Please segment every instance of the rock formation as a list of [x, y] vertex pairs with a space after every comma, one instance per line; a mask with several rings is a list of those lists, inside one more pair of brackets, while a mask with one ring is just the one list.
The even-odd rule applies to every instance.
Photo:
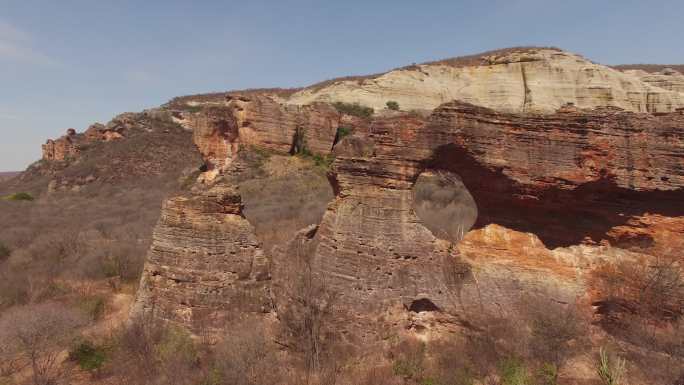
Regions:
[[42, 147], [42, 159], [52, 161], [61, 161], [78, 156], [79, 152], [76, 142], [76, 133], [74, 129], [68, 129], [66, 135], [63, 136], [55, 140], [49, 138]]
[[635, 112], [672, 112], [674, 108], [684, 106], [684, 98], [681, 87], [681, 78], [673, 75], [636, 76], [588, 61], [581, 56], [555, 49], [512, 49], [479, 56], [468, 61], [456, 59], [411, 66], [374, 76], [335, 80], [301, 90], [290, 96], [281, 97], [282, 102], [303, 105], [316, 101], [329, 102], [340, 101], [365, 105], [378, 110], [384, 109], [387, 101], [397, 101], [403, 110], [431, 110], [444, 103], [455, 99], [504, 112], [536, 112], [551, 113], [568, 102], [573, 103], [580, 108], [594, 108], [602, 106], [612, 106]]
[[678, 71], [671, 68], [665, 68], [656, 72], [649, 72], [642, 70], [625, 70], [624, 72], [638, 78], [647, 84], [667, 90], [684, 93], [684, 75]]
[[133, 316], [153, 312], [155, 316], [190, 326], [197, 332], [220, 328], [250, 313], [261, 313], [271, 311], [268, 287], [269, 271], [268, 261], [260, 248], [252, 226], [243, 216], [240, 196], [231, 188], [217, 186], [195, 196], [170, 198], [162, 208], [162, 215], [153, 235], [153, 244], [148, 256]]
[[105, 125], [99, 123], [95, 123], [88, 127], [84, 132], [80, 134], [73, 128], [68, 129], [66, 135], [54, 140], [50, 139], [42, 146], [43, 152], [42, 159], [48, 161], [63, 161], [77, 158], [81, 152], [81, 148], [100, 142], [107, 142], [122, 139], [133, 133], [138, 132], [152, 131], [151, 126], [153, 121], [171, 121], [171, 116], [165, 111], [152, 109], [139, 113], [124, 113], [117, 116]]
[[[256, 312], [266, 310], [272, 283], [260, 279], [278, 274], [279, 269], [267, 269], [274, 256], [264, 253], [254, 232], [237, 208], [238, 199], [231, 174], [246, 168], [239, 160], [242, 148], [257, 146], [284, 152], [296, 146], [302, 132], [308, 146], [323, 154], [332, 150], [336, 158], [329, 177], [336, 195], [315, 231], [306, 231], [313, 236], [312, 272], [336, 295], [342, 331], [368, 333], [390, 309], [402, 308], [417, 313], [438, 311], [457, 315], [514, 302], [521, 291], [544, 292], [553, 289], [559, 302], [590, 301], [601, 295], [588, 286], [588, 274], [601, 261], [665, 252], [684, 240], [683, 197], [684, 114], [637, 114], [616, 108], [588, 110], [569, 105], [550, 115], [502, 113], [463, 102], [446, 102], [426, 118], [416, 114], [388, 113], [369, 120], [342, 115], [322, 103], [303, 107], [281, 105], [265, 95], [230, 95], [219, 105], [181, 114], [184, 124], [195, 126], [195, 140], [204, 155], [208, 171], [218, 170], [207, 184], [230, 193], [232, 205], [212, 188], [193, 197], [171, 199], [165, 206], [143, 278], [138, 309], [150, 309], [161, 303], [160, 317], [197, 328], [196, 319], [208, 317], [213, 326], [228, 316], [229, 310]], [[424, 215], [424, 211], [449, 209], [463, 214], [458, 226], [444, 226], [436, 215]], [[416, 181], [441, 189], [435, 194], [417, 193]], [[343, 123], [355, 133], [340, 140], [335, 132]], [[238, 292], [254, 302], [235, 306]], [[287, 264], [287, 248], [276, 261]]]
[[[363, 137], [346, 139], [341, 142], [333, 168], [333, 180], [338, 196], [324, 217], [317, 235], [320, 243], [316, 252], [317, 268], [325, 281], [344, 298], [344, 304], [362, 321], [372, 309], [387, 309], [394, 303], [403, 303], [409, 310], [412, 304], [430, 302], [435, 309], [474, 309], [484, 303], [513, 303], [519, 290], [538, 290], [550, 284], [563, 288], [561, 300], [567, 302], [586, 294], [580, 267], [587, 268], [606, 252], [588, 245], [603, 244], [649, 252], [674, 246], [673, 239], [682, 239], [684, 171], [681, 166], [684, 153], [684, 119], [678, 114], [657, 116], [624, 112], [612, 109], [550, 115], [525, 115], [503, 114], [461, 102], [451, 102], [437, 108], [426, 122], [409, 115], [375, 120]], [[478, 217], [474, 230], [466, 234], [459, 253], [437, 232], [432, 234], [411, 209], [414, 183], [421, 173], [437, 171], [457, 174], [477, 203]], [[586, 244], [581, 250], [562, 249]]]

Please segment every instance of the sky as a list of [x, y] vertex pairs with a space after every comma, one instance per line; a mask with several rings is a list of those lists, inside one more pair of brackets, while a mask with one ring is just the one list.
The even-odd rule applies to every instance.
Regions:
[[40, 158], [40, 146], [48, 138], [60, 137], [70, 126], [81, 132], [94, 122], [107, 122], [116, 114], [158, 106], [175, 96], [243, 88], [301, 86], [340, 76], [375, 73], [410, 64], [513, 46], [555, 46], [581, 54], [594, 61], [605, 64], [639, 63], [684, 64], [684, 49], [682, 45], [684, 1], [581, 0], [567, 1], [546, 0], [410, 1], [360, 0], [328, 1], [284, 0], [242, 0], [238, 1], [200, 0], [0, 0], [0, 171], [22, 170]]

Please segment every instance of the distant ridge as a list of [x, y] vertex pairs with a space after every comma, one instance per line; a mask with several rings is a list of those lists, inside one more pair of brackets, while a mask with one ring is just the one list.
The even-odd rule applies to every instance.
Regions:
[[0, 181], [2, 181], [10, 179], [20, 174], [20, 172], [0, 172]]

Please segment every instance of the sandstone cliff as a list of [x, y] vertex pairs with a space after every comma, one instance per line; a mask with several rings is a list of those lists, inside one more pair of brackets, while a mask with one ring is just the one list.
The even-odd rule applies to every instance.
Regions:
[[539, 112], [550, 113], [567, 103], [572, 103], [581, 108], [593, 108], [603, 106], [613, 106], [636, 112], [672, 112], [675, 108], [684, 106], [684, 97], [679, 86], [680, 80], [661, 80], [636, 76], [594, 63], [578, 55], [554, 49], [522, 49], [482, 55], [479, 60], [455, 65], [446, 61], [418, 65], [391, 71], [381, 75], [350, 80], [333, 81], [328, 84], [306, 88], [282, 99], [285, 103], [308, 104], [315, 101], [359, 103], [381, 111], [388, 100], [397, 101], [403, 110], [423, 109], [431, 110], [443, 103], [456, 99], [505, 112]]
[[[290, 263], [292, 247], [264, 251], [258, 235], [233, 205], [230, 211], [211, 189], [236, 187], [249, 166], [243, 161], [251, 146], [287, 153], [303, 134], [317, 151], [336, 156], [329, 176], [335, 195], [316, 230], [308, 233], [313, 237], [312, 273], [336, 294], [341, 330], [347, 330], [349, 339], [361, 333], [370, 340], [378, 338], [378, 324], [396, 325], [397, 317], [436, 312], [462, 318], [475, 311], [500, 311], [501, 304], [514, 304], [520, 292], [555, 293], [555, 301], [591, 303], [604, 297], [588, 282], [593, 270], [601, 263], [633, 260], [678, 249], [684, 236], [682, 202], [684, 141], [684, 115], [676, 113], [654, 115], [630, 113], [612, 107], [588, 111], [567, 107], [554, 114], [508, 114], [462, 102], [444, 103], [427, 118], [407, 113], [387, 113], [369, 120], [340, 114], [324, 104], [300, 107], [279, 104], [265, 95], [229, 95], [223, 104], [177, 115], [182, 123], [195, 128], [195, 141], [206, 159], [209, 178], [199, 177], [209, 190], [190, 198], [173, 198], [165, 206], [143, 279], [138, 309], [151, 309], [155, 303], [164, 303], [160, 317], [198, 328], [197, 318], [208, 312], [211, 325], [228, 316], [228, 305], [239, 292], [255, 301], [233, 307], [234, 312], [279, 311], [273, 292], [283, 265]], [[214, 264], [222, 261], [230, 273], [242, 265], [259, 266], [260, 277], [269, 277], [269, 281], [259, 281], [248, 268], [242, 276], [215, 278]], [[333, 131], [344, 123], [354, 134], [340, 140]], [[441, 219], [433, 210], [452, 213], [459, 219], [456, 224]], [[439, 187], [438, 193], [416, 192], [427, 184]], [[223, 222], [219, 235], [216, 225], [205, 231], [207, 220]], [[208, 281], [221, 287], [206, 296]], [[238, 241], [240, 253], [231, 253]], [[208, 208], [195, 213], [197, 205]], [[231, 193], [237, 203], [239, 191]], [[239, 240], [248, 238], [249, 248]], [[270, 297], [274, 307], [266, 307]]]

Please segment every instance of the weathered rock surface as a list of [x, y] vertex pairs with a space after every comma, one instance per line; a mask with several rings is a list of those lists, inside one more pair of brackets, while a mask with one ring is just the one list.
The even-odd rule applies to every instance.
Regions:
[[55, 140], [49, 138], [42, 147], [42, 159], [52, 161], [54, 160], [61, 161], [78, 156], [80, 151], [77, 146], [77, 137], [74, 129], [68, 129], [66, 135], [63, 136]]
[[[411, 115], [374, 120], [367, 133], [341, 141], [331, 177], [338, 196], [324, 217], [317, 234], [316, 267], [325, 282], [340, 295], [342, 303], [350, 309], [349, 314], [362, 323], [366, 314], [402, 302], [409, 310], [413, 304], [429, 302], [438, 309], [472, 308], [505, 300], [511, 304], [522, 291], [540, 290], [551, 284], [562, 287], [562, 301], [569, 302], [585, 294], [580, 267], [591, 268], [591, 263], [580, 264], [578, 260], [595, 260], [602, 252], [588, 245], [596, 244], [632, 247], [647, 253], [658, 245], [658, 239], [684, 238], [678, 229], [684, 213], [683, 194], [684, 119], [678, 114], [657, 116], [624, 112], [612, 109], [550, 115], [523, 115], [503, 114], [457, 101], [440, 106], [426, 122]], [[457, 173], [474, 199], [479, 212], [475, 229], [465, 236], [461, 254], [423, 225], [412, 209], [412, 187], [421, 173], [434, 171]], [[550, 249], [583, 244], [590, 248], [581, 259], [576, 252]], [[640, 233], [641, 243], [627, 242], [618, 234]], [[486, 264], [471, 263], [489, 254]]]
[[[211, 171], [228, 179], [213, 178], [218, 189], [236, 182], [229, 176], [247, 167], [238, 161], [241, 146], [255, 145], [286, 153], [304, 137], [308, 147], [323, 155], [332, 150], [338, 127], [350, 125], [355, 133], [334, 144], [335, 161], [329, 176], [336, 197], [327, 210], [315, 234], [312, 270], [333, 293], [345, 319], [340, 330], [367, 332], [388, 311], [399, 306], [414, 313], [445, 311], [464, 316], [476, 309], [494, 311], [503, 303], [514, 304], [522, 292], [553, 292], [559, 302], [590, 301], [594, 295], [586, 277], [601, 262], [673, 251], [684, 237], [684, 167], [684, 114], [638, 114], [615, 108], [585, 109], [585, 105], [562, 105], [557, 114], [506, 114], [460, 101], [443, 104], [426, 118], [416, 114], [388, 113], [368, 121], [343, 115], [321, 103], [302, 107], [282, 105], [265, 95], [229, 95], [225, 100], [195, 112], [182, 111], [177, 117], [186, 126], [195, 128], [195, 140]], [[226, 303], [235, 304], [234, 296], [241, 292], [253, 303], [235, 305], [234, 311], [258, 312], [265, 308], [271, 283], [258, 280], [246, 266], [242, 275], [234, 273], [254, 260], [271, 257], [263, 252], [252, 228], [236, 209], [222, 209], [224, 200], [206, 192], [191, 198], [173, 198], [165, 207], [145, 272], [139, 303], [148, 310], [153, 303], [162, 302], [161, 318], [197, 327], [199, 318], [207, 317], [214, 326], [231, 317]], [[423, 216], [421, 210], [453, 210], [465, 213], [460, 226], [440, 225], [439, 216]], [[417, 195], [416, 181], [428, 179], [445, 191]], [[471, 196], [477, 210], [477, 219], [472, 218], [472, 204], [464, 204], [463, 196]], [[235, 241], [246, 247], [231, 255]], [[208, 282], [221, 288], [208, 294]], [[287, 250], [276, 260], [287, 264]], [[537, 63], [519, 58], [512, 64]], [[277, 266], [261, 276], [278, 274]], [[212, 266], [213, 257], [223, 262]], [[196, 205], [213, 209], [196, 210]], [[207, 221], [223, 225], [208, 226]]]
[[659, 71], [651, 73], [643, 70], [625, 70], [624, 72], [638, 78], [642, 81], [653, 86], [672, 91], [684, 93], [684, 75], [678, 71], [671, 68], [665, 68]]
[[192, 327], [194, 332], [210, 332], [215, 329], [219, 329], [248, 314], [261, 313], [270, 311], [269, 287], [270, 269], [267, 259], [260, 247], [251, 224], [243, 217], [241, 200], [235, 189], [228, 187], [216, 186], [195, 196], [172, 198], [165, 203], [160, 220], [154, 232], [153, 241], [142, 278], [137, 300], [132, 313], [134, 317], [151, 311], [158, 318]]
[[345, 123], [341, 114], [328, 104], [319, 103], [301, 107], [281, 104], [269, 97], [261, 95], [227, 94], [221, 101], [199, 108], [199, 111], [175, 111], [175, 118], [179, 123], [193, 131], [193, 139], [205, 159], [207, 171], [203, 179], [212, 180], [227, 170], [241, 147], [256, 145], [263, 148], [284, 153], [306, 150], [313, 153], [324, 155], [331, 152], [338, 128]]
[[280, 99], [286, 103], [305, 105], [316, 101], [323, 102], [340, 101], [365, 105], [378, 110], [384, 109], [387, 101], [397, 101], [403, 110], [421, 109], [431, 110], [444, 103], [455, 99], [504, 112], [535, 112], [552, 113], [566, 103], [572, 103], [581, 108], [594, 108], [604, 106], [613, 106], [636, 112], [672, 112], [675, 108], [684, 106], [684, 96], [676, 76], [656, 75], [649, 77], [634, 76], [590, 61], [578, 55], [554, 49], [506, 50], [499, 54], [485, 55], [477, 61], [461, 65], [451, 65], [446, 61], [417, 65], [391, 71], [381, 75], [348, 80], [333, 81], [321, 86], [312, 86]]

